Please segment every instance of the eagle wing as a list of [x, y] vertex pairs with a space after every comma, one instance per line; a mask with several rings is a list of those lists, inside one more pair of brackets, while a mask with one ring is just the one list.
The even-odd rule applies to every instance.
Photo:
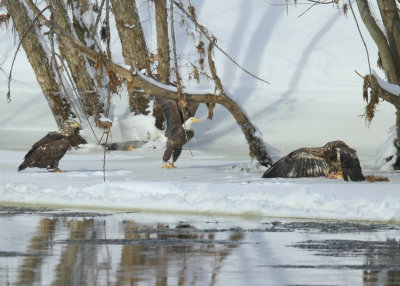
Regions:
[[60, 140], [68, 138], [64, 135], [60, 133], [56, 132], [50, 132], [44, 137], [35, 143], [25, 156], [24, 159], [29, 158], [32, 153], [40, 147], [42, 147], [52, 142], [59, 140]]
[[339, 156], [344, 180], [347, 181], [351, 180], [352, 181], [361, 181], [365, 180], [362, 171], [359, 160], [358, 158], [355, 150], [349, 147], [345, 147], [343, 148], [339, 148], [338, 153], [339, 151]]
[[292, 152], [275, 163], [264, 173], [263, 178], [267, 178], [282, 177], [286, 178], [307, 177], [313, 177], [328, 176], [329, 172], [329, 166], [325, 159], [321, 156], [322, 152], [319, 148], [302, 148]]

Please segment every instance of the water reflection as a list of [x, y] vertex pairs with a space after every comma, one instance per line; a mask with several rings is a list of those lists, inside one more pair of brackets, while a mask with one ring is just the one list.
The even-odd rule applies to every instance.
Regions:
[[56, 219], [41, 219], [37, 227], [37, 234], [31, 238], [28, 248], [26, 252], [28, 255], [24, 258], [22, 263], [19, 269], [18, 278], [16, 285], [32, 285], [40, 282], [40, 269], [45, 258], [47, 256], [50, 254], [50, 246], [49, 242], [52, 241], [55, 231]]
[[386, 285], [400, 285], [400, 243], [394, 239], [387, 239], [385, 243], [376, 243], [375, 247], [371, 247], [367, 249], [365, 259], [365, 263], [371, 269], [363, 271], [363, 280], [365, 286]]
[[177, 218], [162, 220], [160, 216], [149, 219], [145, 215], [112, 213], [108, 214], [43, 211], [5, 212], [0, 208], [0, 285], [15, 286], [71, 286], [192, 285], [361, 285], [365, 286], [386, 285], [400, 285], [400, 245], [397, 238], [393, 239], [400, 229], [400, 225], [368, 224], [313, 221], [300, 222], [296, 221], [280, 222], [269, 219], [254, 221], [201, 217], [193, 217], [182, 221]]
[[218, 232], [199, 230], [188, 224], [179, 224], [173, 227], [165, 224], [143, 224], [129, 220], [119, 221], [117, 232], [107, 233], [107, 221], [97, 218], [75, 218], [58, 217], [54, 218], [41, 218], [38, 222], [35, 232], [23, 253], [16, 252], [1, 259], [17, 259], [18, 278], [14, 279], [13, 269], [8, 269], [6, 277], [1, 277], [0, 285], [47, 285], [62, 286], [109, 285], [121, 286], [130, 285], [140, 285], [146, 281], [146, 285], [182, 285], [195, 284], [206, 275], [212, 275], [211, 280], [215, 280], [224, 258], [235, 248], [243, 237], [242, 233]]

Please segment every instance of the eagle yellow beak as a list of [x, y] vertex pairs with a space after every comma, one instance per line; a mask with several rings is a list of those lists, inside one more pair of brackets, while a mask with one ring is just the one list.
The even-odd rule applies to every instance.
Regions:
[[73, 128], [77, 128], [81, 129], [81, 125], [77, 122], [74, 120], [66, 120], [67, 124], [71, 127]]
[[192, 121], [195, 122], [199, 122], [200, 120], [198, 118], [194, 117]]

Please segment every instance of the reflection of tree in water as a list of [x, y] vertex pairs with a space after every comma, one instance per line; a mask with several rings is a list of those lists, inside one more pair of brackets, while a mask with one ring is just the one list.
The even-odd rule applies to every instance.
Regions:
[[93, 285], [87, 281], [95, 281], [96, 277], [96, 268], [93, 266], [98, 264], [97, 259], [97, 251], [98, 245], [92, 244], [74, 243], [73, 240], [90, 239], [96, 239], [101, 233], [101, 229], [96, 226], [93, 219], [78, 220], [73, 219], [71, 220], [63, 220], [65, 226], [70, 230], [68, 239], [73, 242], [64, 245], [60, 256], [59, 263], [56, 268], [56, 280], [51, 285], [64, 286], [78, 286]]
[[400, 244], [394, 239], [388, 239], [386, 242], [367, 249], [365, 263], [371, 269], [363, 271], [363, 281], [365, 286], [382, 285], [400, 285]]
[[[144, 281], [158, 286], [170, 284], [183, 285], [200, 283], [204, 278], [213, 286], [225, 259], [244, 237], [243, 232], [233, 231], [217, 231], [199, 230], [188, 224], [180, 224], [173, 228], [163, 224], [151, 225], [145, 225], [130, 221], [121, 222], [123, 237], [119, 239], [107, 239], [105, 220], [76, 218], [45, 218], [40, 221], [35, 234], [31, 239], [27, 249], [28, 256], [24, 258], [19, 268], [17, 282], [8, 285], [48, 285], [40, 283], [42, 277], [55, 277], [49, 285], [60, 286], [113, 285], [117, 286], [136, 285]], [[51, 267], [43, 267], [44, 263], [48, 263]]]
[[22, 264], [19, 269], [18, 280], [16, 285], [31, 285], [34, 283], [40, 284], [40, 269], [43, 263], [44, 257], [50, 255], [51, 248], [48, 242], [52, 240], [55, 232], [56, 219], [51, 219], [45, 218], [40, 220], [36, 231], [36, 235], [31, 238], [27, 251], [31, 256], [24, 257]]
[[[167, 225], [159, 224], [154, 228], [137, 224], [133, 222], [124, 222], [125, 236], [128, 239], [146, 239], [155, 241], [155, 245], [125, 245], [122, 250], [121, 259], [119, 266], [117, 281], [116, 286], [132, 285], [136, 282], [145, 280], [146, 276], [155, 274], [155, 285], [159, 286], [168, 284], [169, 274], [169, 268], [173, 271], [178, 271], [176, 285], [194, 284], [198, 280], [212, 272], [211, 285], [213, 285], [218, 272], [221, 267], [223, 259], [239, 244], [236, 243], [243, 238], [243, 233], [234, 233], [227, 238], [223, 244], [215, 240], [215, 232], [210, 232], [200, 231], [187, 224], [178, 225], [175, 229], [170, 229]], [[205, 262], [206, 258], [211, 261]]]

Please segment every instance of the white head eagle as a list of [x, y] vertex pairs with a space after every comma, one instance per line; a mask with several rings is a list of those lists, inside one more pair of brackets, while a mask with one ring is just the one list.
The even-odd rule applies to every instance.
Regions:
[[[163, 163], [162, 168], [176, 168], [175, 163], [179, 157], [181, 153], [184, 144], [185, 144], [194, 136], [194, 132], [192, 128], [193, 123], [199, 122], [199, 119], [195, 117], [190, 117], [181, 125], [175, 126], [170, 135], [167, 142], [167, 146], [163, 156]], [[172, 162], [169, 161], [172, 155]]]

